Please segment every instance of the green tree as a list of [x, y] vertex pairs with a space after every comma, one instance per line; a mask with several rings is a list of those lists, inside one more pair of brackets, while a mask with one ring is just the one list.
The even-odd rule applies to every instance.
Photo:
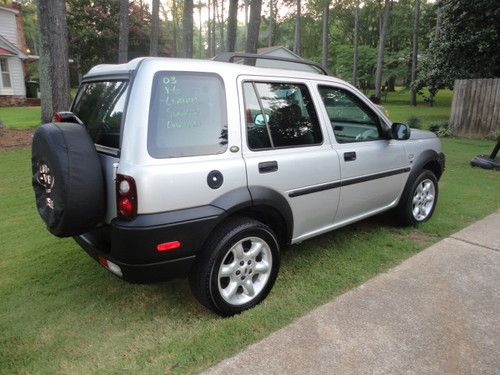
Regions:
[[439, 35], [431, 44], [429, 52], [427, 71], [427, 81], [433, 80], [433, 83], [442, 84], [452, 87], [455, 79], [500, 77], [500, 14], [500, 8], [497, 0], [443, 0], [438, 3], [440, 16]]
[[[80, 68], [83, 73], [89, 70], [92, 66], [103, 63], [116, 63], [118, 54], [118, 34], [117, 25], [119, 25], [120, 2], [115, 0], [67, 0], [67, 16], [69, 39], [69, 54], [71, 58], [79, 62]], [[151, 13], [148, 6], [143, 3], [130, 2], [130, 11], [128, 21], [129, 34], [128, 41], [128, 59], [148, 55], [151, 29]], [[166, 27], [163, 23], [160, 28], [158, 55], [163, 56], [171, 56], [173, 41], [167, 37]]]

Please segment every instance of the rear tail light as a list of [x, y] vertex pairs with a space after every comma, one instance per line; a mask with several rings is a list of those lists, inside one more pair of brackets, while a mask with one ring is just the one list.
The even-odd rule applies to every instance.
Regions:
[[137, 213], [137, 193], [135, 181], [132, 177], [119, 174], [117, 174], [116, 181], [116, 189], [117, 211], [119, 217], [129, 220], [131, 220], [136, 217]]
[[62, 117], [61, 113], [57, 112], [54, 112], [53, 117], [53, 121], [56, 122], [61, 122], [63, 121], [63, 117]]

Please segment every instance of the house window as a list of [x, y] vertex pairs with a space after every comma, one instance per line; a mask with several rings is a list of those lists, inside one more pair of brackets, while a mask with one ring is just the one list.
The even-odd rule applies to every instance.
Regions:
[[3, 87], [6, 88], [11, 88], [11, 82], [9, 70], [8, 63], [7, 59], [3, 58], [0, 58], [0, 67], [1, 79], [3, 83]]

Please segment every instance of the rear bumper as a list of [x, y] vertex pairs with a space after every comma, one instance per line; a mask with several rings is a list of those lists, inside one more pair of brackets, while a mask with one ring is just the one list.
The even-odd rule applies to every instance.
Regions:
[[[80, 236], [74, 237], [77, 243], [91, 256], [103, 265], [107, 260], [120, 267], [120, 273], [114, 272], [118, 276], [130, 282], [143, 283], [168, 280], [186, 276], [191, 268], [198, 252], [211, 232], [224, 215], [225, 211], [212, 206], [205, 206], [190, 209], [154, 214], [140, 215], [132, 221], [113, 219], [111, 224]], [[180, 247], [167, 251], [157, 251], [157, 244], [173, 241], [180, 241]]]
[[188, 273], [195, 259], [195, 255], [161, 262], [142, 264], [132, 264], [124, 263], [111, 257], [107, 254], [96, 247], [85, 235], [75, 237], [75, 240], [89, 255], [101, 264], [103, 259], [109, 261], [118, 266], [120, 270], [120, 274], [112, 273], [125, 280], [132, 283], [148, 283], [158, 281], [165, 281], [177, 278], [185, 277]]

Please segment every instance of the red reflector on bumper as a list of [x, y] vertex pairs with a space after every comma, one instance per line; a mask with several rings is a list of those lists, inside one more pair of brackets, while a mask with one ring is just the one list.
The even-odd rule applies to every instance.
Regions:
[[156, 246], [156, 250], [159, 251], [166, 251], [178, 248], [182, 245], [181, 244], [179, 241], [171, 241], [173, 242], [168, 242], [159, 244]]
[[108, 267], [108, 263], [107, 259], [101, 256], [98, 256], [98, 260], [100, 264], [106, 267]]

